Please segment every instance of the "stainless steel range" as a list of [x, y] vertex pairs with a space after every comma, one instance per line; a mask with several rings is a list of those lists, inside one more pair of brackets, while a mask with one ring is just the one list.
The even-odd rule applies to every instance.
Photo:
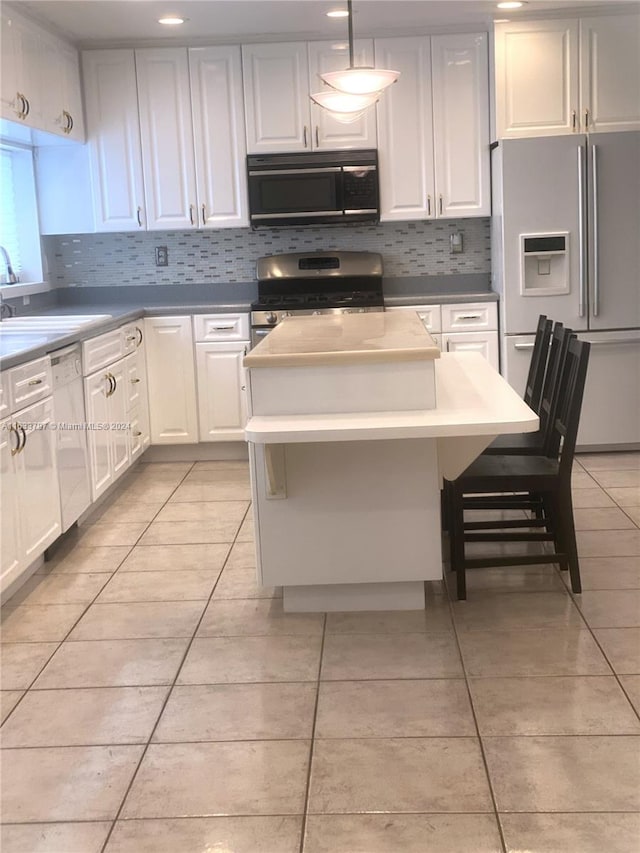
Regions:
[[259, 259], [257, 264], [258, 298], [251, 306], [251, 339], [253, 347], [286, 316], [343, 313], [359, 313], [384, 310], [382, 283], [383, 267], [381, 254], [366, 252], [317, 252], [273, 255]]

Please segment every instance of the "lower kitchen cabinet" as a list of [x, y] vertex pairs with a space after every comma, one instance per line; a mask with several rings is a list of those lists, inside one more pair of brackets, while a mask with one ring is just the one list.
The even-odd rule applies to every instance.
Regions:
[[197, 343], [195, 348], [198, 390], [200, 441], [214, 441], [243, 440], [247, 415], [245, 370], [243, 366], [243, 360], [248, 350], [248, 342], [227, 342], [225, 343]]
[[0, 494], [2, 525], [0, 591], [4, 591], [30, 564], [34, 562], [61, 533], [61, 516], [56, 453], [55, 432], [48, 426], [54, 421], [53, 400], [49, 397], [16, 413], [13, 418], [4, 422], [0, 437]]
[[441, 348], [447, 352], [480, 352], [496, 370], [499, 370], [499, 348], [497, 331], [487, 331], [483, 332], [443, 333]]
[[198, 443], [198, 419], [191, 316], [147, 317], [144, 322], [147, 364], [151, 444], [175, 444]]
[[114, 364], [89, 376], [84, 380], [85, 404], [87, 420], [94, 427], [88, 431], [88, 441], [90, 461], [92, 498], [96, 500], [126, 469], [130, 463], [128, 424], [129, 423], [126, 357]]

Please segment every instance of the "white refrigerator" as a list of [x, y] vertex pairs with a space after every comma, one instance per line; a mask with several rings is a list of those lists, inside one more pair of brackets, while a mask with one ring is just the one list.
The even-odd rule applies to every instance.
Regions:
[[492, 285], [500, 294], [501, 356], [502, 372], [514, 388], [523, 394], [538, 315], [543, 314], [570, 327], [592, 345], [578, 443], [580, 449], [640, 446], [640, 131], [499, 141], [492, 154]]

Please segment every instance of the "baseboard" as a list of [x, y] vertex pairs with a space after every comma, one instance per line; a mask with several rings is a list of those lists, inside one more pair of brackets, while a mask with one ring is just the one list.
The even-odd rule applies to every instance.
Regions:
[[158, 445], [152, 446], [143, 454], [142, 463], [157, 462], [179, 462], [248, 460], [248, 450], [245, 442], [214, 442], [212, 443], [205, 443], [178, 445]]

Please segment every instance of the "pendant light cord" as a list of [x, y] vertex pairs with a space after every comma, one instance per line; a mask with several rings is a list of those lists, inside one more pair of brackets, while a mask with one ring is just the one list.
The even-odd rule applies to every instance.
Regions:
[[349, 67], [354, 69], [354, 51], [353, 28], [352, 0], [347, 0], [348, 18], [348, 31], [349, 53]]

